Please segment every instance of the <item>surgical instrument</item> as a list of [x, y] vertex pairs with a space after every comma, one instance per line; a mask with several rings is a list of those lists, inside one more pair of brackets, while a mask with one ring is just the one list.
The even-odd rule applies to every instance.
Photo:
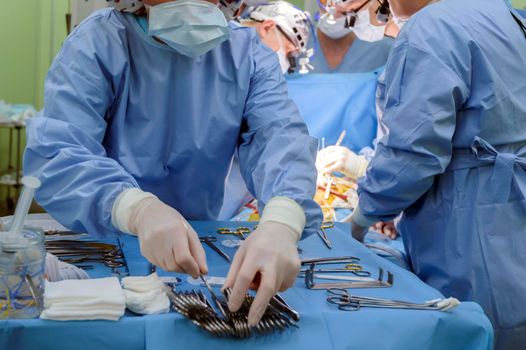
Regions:
[[[332, 189], [332, 187], [334, 179], [333, 177], [329, 175], [327, 178], [327, 183], [324, 196], [324, 199], [329, 199]], [[343, 141], [344, 138], [346, 134], [346, 130], [343, 130], [340, 135], [335, 145], [337, 147], [339, 147]]]
[[332, 249], [332, 244], [330, 240], [325, 236], [323, 234], [321, 231], [318, 231], [316, 232], [322, 241], [327, 247], [328, 249]]
[[[299, 321], [300, 315], [288, 305], [282, 296], [278, 293], [271, 299], [270, 303], [279, 310], [286, 312], [294, 321]], [[206, 282], [210, 287], [214, 286], [219, 287], [223, 286], [226, 279], [225, 277], [213, 276], [206, 276], [200, 277], [195, 279], [188, 275], [187, 282], [190, 284], [195, 286], [200, 285], [206, 286], [202, 279], [205, 278]]]
[[217, 238], [213, 236], [200, 236], [200, 241], [205, 243], [206, 244], [223, 258], [229, 263], [231, 263], [231, 259], [227, 254], [214, 244], [217, 240]]
[[86, 233], [77, 233], [72, 231], [50, 230], [46, 230], [48, 231], [44, 231], [46, 240], [49, 241], [60, 240], [64, 240], [71, 239], [78, 240], [82, 238], [86, 238], [90, 237], [90, 235]]
[[346, 134], [346, 130], [343, 130], [339, 136], [335, 145], [336, 147], [341, 146], [342, 143], [344, 138], [345, 138]]
[[322, 264], [330, 264], [351, 263], [358, 263], [360, 260], [360, 258], [352, 256], [343, 256], [339, 257], [335, 257], [313, 258], [306, 258], [301, 260], [301, 265], [310, 265], [314, 263], [319, 265]]
[[382, 308], [404, 309], [419, 310], [425, 310], [444, 311], [449, 310], [459, 305], [460, 301], [456, 298], [438, 299], [433, 300], [422, 303], [416, 303], [398, 300], [393, 300], [368, 297], [357, 296], [349, 294], [345, 289], [337, 288], [327, 289], [328, 294], [327, 301], [332, 304], [338, 305], [338, 309], [345, 311], [356, 311], [363, 307]]
[[52, 249], [55, 247], [63, 248], [66, 247], [70, 249], [85, 249], [90, 248], [94, 250], [101, 250], [110, 251], [117, 250], [117, 246], [114, 244], [105, 243], [93, 241], [75, 240], [53, 240], [55, 241], [46, 242], [46, 248]]
[[227, 321], [229, 317], [229, 316], [224, 309], [220, 299], [216, 295], [211, 287], [203, 276], [204, 275], [200, 275], [202, 282], [205, 286], [209, 292], [212, 298], [212, 300], [223, 316]]
[[332, 228], [334, 227], [334, 223], [332, 222], [325, 222], [327, 223], [322, 223], [322, 225], [319, 231], [317, 231], [318, 236], [319, 236], [327, 247], [327, 248], [332, 249], [332, 245], [331, 241], [327, 237], [325, 229]]
[[42, 291], [38, 289], [33, 279], [30, 275], [26, 273], [25, 276], [25, 280], [28, 285], [30, 293], [36, 305], [39, 312], [42, 312], [44, 305]]
[[87, 255], [82, 256], [66, 258], [61, 259], [63, 262], [73, 264], [75, 265], [79, 263], [88, 262], [98, 262], [102, 263], [106, 266], [112, 268], [116, 268], [123, 267], [126, 265], [123, 261], [112, 258], [99, 257], [95, 257]]
[[21, 180], [23, 188], [18, 200], [14, 216], [9, 229], [9, 232], [16, 234], [21, 234], [24, 224], [26, 218], [36, 190], [41, 186], [41, 182], [38, 178], [30, 176], [24, 176]]
[[[342, 268], [317, 269], [312, 272], [317, 273], [344, 273], [348, 272], [360, 277], [370, 277], [371, 273], [368, 271], [364, 270], [362, 266], [360, 264], [356, 263], [351, 263], [347, 264]], [[301, 270], [299, 271], [304, 273], [310, 268], [305, 268]]]
[[71, 240], [54, 240], [45, 242], [46, 251], [57, 256], [63, 261], [69, 263], [76, 264], [84, 262], [100, 262], [113, 269], [126, 266], [125, 258], [121, 248], [114, 244], [105, 243], [93, 241]]
[[248, 322], [248, 313], [254, 298], [247, 293], [243, 302], [240, 308], [237, 312], [230, 312], [227, 305], [231, 290], [226, 288], [223, 292], [224, 300], [216, 297], [221, 309], [225, 310], [226, 317], [218, 315], [205, 295], [200, 291], [187, 291], [181, 292], [167, 291], [167, 294], [172, 303], [172, 307], [178, 312], [189, 319], [197, 326], [219, 337], [247, 338], [253, 335], [258, 335], [267, 334], [277, 330], [283, 330], [290, 326], [297, 327], [296, 322], [299, 318], [298, 314], [284, 303], [272, 299], [269, 306], [264, 313], [259, 323], [254, 327], [249, 327]]
[[[341, 194], [333, 190], [329, 189], [330, 194], [331, 194], [345, 201], [349, 200], [348, 199], [348, 196], [343, 194]], [[318, 186], [321, 190], [326, 191], [327, 191], [327, 187], [321, 185]]]
[[380, 266], [379, 270], [378, 279], [374, 281], [350, 282], [321, 283], [314, 283], [314, 276], [315, 264], [311, 264], [310, 268], [305, 271], [305, 283], [308, 289], [324, 289], [339, 288], [343, 289], [352, 288], [384, 288], [391, 287], [394, 281], [394, 277], [392, 273], [388, 272], [387, 280], [383, 281], [384, 271]]
[[[374, 278], [368, 277], [351, 276], [341, 275], [319, 274], [314, 274], [313, 277], [317, 279], [326, 280], [346, 281], [357, 282], [372, 282], [376, 281]], [[304, 278], [305, 274], [305, 272], [300, 272], [297, 277]]]
[[251, 229], [247, 227], [241, 226], [242, 227], [232, 228], [226, 228], [224, 227], [216, 229], [218, 234], [227, 235], [233, 235], [241, 239], [241, 240], [245, 240], [245, 234], [249, 234], [251, 231]]
[[332, 185], [334, 180], [332, 176], [327, 175], [326, 178], [326, 184], [324, 196], [323, 198], [326, 200], [329, 199], [330, 195], [332, 191]]
[[[200, 236], [200, 241], [204, 242], [221, 256], [229, 263], [231, 263], [231, 260], [229, 256], [220, 249], [214, 244], [212, 243], [217, 241], [217, 238], [213, 236]], [[277, 294], [271, 299], [273, 300], [277, 303], [284, 304], [284, 307], [290, 309], [286, 303], [284, 303], [284, 299], [278, 294]], [[247, 228], [241, 227], [242, 231], [244, 229], [249, 229]], [[258, 227], [256, 226], [255, 225], [254, 230]], [[302, 251], [299, 249], [298, 247], [298, 251]], [[201, 277], [202, 280], [205, 277]], [[207, 288], [210, 287], [208, 284]], [[299, 315], [296, 316], [299, 318]]]
[[122, 260], [124, 263], [125, 272], [123, 276], [118, 269], [113, 268], [113, 270], [117, 275], [125, 277], [125, 276], [129, 276], [130, 274], [129, 266], [128, 266], [126, 258], [123, 252], [124, 246], [124, 245], [118, 237], [117, 239], [118, 251], [122, 256]]

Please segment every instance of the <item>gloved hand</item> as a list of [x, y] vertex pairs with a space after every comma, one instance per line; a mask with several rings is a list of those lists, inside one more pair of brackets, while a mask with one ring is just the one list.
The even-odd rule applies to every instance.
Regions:
[[357, 240], [358, 241], [363, 243], [366, 235], [368, 231], [368, 228], [366, 227], [361, 226], [358, 224], [351, 218], [351, 231], [353, 238]]
[[349, 177], [355, 179], [364, 176], [369, 162], [362, 156], [357, 155], [346, 147], [338, 146], [330, 146], [318, 152], [316, 163], [317, 171], [331, 173], [336, 171], [340, 172]]
[[138, 235], [141, 254], [149, 261], [167, 271], [173, 271], [187, 273], [196, 278], [201, 274], [206, 274], [208, 270], [205, 253], [197, 234], [179, 212], [165, 204], [154, 196], [139, 201], [133, 208], [129, 220], [129, 230]]
[[257, 289], [257, 294], [249, 312], [249, 326], [256, 326], [264, 313], [271, 298], [279, 291], [284, 291], [292, 286], [300, 269], [300, 260], [297, 250], [297, 244], [300, 234], [287, 225], [272, 221], [267, 221], [259, 224], [258, 228], [244, 241], [235, 256], [223, 288], [232, 288], [229, 304], [229, 310], [235, 313], [241, 306], [248, 288]]
[[370, 227], [374, 230], [386, 236], [392, 240], [394, 240], [398, 237], [398, 232], [395, 225], [393, 221], [389, 221], [391, 222], [379, 222]]

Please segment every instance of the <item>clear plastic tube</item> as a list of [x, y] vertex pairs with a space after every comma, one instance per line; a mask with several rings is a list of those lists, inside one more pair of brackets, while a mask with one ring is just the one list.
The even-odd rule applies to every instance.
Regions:
[[21, 234], [24, 224], [27, 215], [34, 196], [35, 190], [40, 187], [41, 183], [40, 180], [35, 177], [29, 176], [24, 176], [21, 181], [24, 186], [18, 201], [12, 223], [9, 232], [16, 234]]

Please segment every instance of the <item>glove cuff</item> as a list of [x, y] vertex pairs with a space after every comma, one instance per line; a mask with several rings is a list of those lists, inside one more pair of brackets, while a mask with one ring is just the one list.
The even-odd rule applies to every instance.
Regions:
[[380, 221], [379, 218], [375, 217], [367, 216], [363, 215], [360, 208], [358, 204], [351, 215], [347, 218], [346, 217], [345, 221], [351, 221], [362, 227], [366, 228]]
[[292, 232], [296, 241], [299, 240], [306, 224], [306, 218], [304, 210], [300, 205], [290, 198], [284, 197], [273, 197], [266, 205], [263, 211], [260, 221], [262, 223], [269, 221], [273, 221], [287, 226], [292, 229]]
[[355, 179], [365, 176], [366, 171], [369, 163], [365, 157], [360, 155], [357, 155], [353, 153], [353, 155], [347, 158], [345, 169], [345, 175]]
[[134, 234], [130, 228], [130, 221], [132, 213], [138, 203], [147, 198], [158, 198], [150, 192], [145, 192], [138, 188], [132, 188], [124, 191], [117, 197], [113, 205], [112, 210], [112, 225], [120, 231], [131, 234]]

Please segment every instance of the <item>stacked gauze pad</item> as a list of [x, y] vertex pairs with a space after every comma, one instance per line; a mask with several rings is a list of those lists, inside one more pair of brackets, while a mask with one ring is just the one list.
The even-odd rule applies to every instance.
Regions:
[[72, 320], [106, 320], [117, 321], [125, 313], [125, 300], [122, 288], [117, 278], [112, 277], [110, 278], [75, 280], [67, 280], [56, 282], [52, 282], [46, 281], [44, 295], [44, 310], [41, 314], [40, 318], [45, 319], [65, 321]]
[[157, 273], [152, 273], [151, 275], [144, 277], [126, 277], [122, 279], [122, 284], [126, 301], [126, 306], [129, 310], [138, 314], [156, 314], [169, 312], [170, 307], [170, 302], [164, 290], [164, 284], [158, 277]]

